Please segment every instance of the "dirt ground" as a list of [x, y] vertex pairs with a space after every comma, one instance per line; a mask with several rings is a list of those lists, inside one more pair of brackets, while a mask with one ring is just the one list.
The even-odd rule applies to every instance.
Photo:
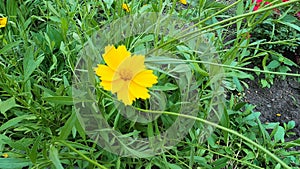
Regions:
[[[295, 135], [288, 138], [285, 140], [294, 140], [300, 138], [300, 82], [298, 78], [294, 77], [288, 77], [284, 80], [277, 78], [274, 80], [274, 84], [269, 88], [262, 88], [259, 84], [257, 79], [252, 81], [248, 81], [249, 89], [246, 89], [245, 94], [245, 101], [254, 105], [256, 105], [255, 111], [261, 112], [260, 118], [263, 123], [272, 122], [280, 122], [281, 126], [283, 126], [283, 123], [287, 123], [292, 120], [294, 120], [296, 124], [292, 132], [295, 132]], [[295, 72], [300, 72], [298, 67]]]

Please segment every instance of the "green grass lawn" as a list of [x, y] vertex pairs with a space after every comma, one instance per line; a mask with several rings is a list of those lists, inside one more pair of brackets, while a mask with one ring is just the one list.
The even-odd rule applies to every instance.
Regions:
[[300, 0], [275, 0], [263, 1], [239, 0], [231, 2], [207, 0], [167, 1], [142, 0], [144, 1], [82, 0], [1, 0], [0, 6], [0, 169], [43, 168], [113, 168], [166, 168], [175, 169], [268, 168], [300, 168], [299, 138], [291, 141], [285, 140], [293, 134], [291, 130], [298, 125], [293, 120], [283, 125], [275, 122], [262, 123], [259, 118], [261, 113], [254, 110], [255, 106], [243, 101], [243, 93], [247, 87], [246, 80], [259, 80], [262, 88], [272, 86], [274, 78], [287, 76], [300, 77], [299, 74], [291, 72], [291, 68], [299, 68], [292, 55], [288, 57], [284, 55], [285, 51], [296, 54], [300, 43]]

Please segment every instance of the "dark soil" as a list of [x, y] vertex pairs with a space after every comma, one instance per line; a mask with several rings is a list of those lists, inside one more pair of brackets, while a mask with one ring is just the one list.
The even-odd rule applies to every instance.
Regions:
[[[249, 89], [246, 89], [245, 94], [245, 100], [250, 103], [256, 106], [255, 111], [261, 112], [260, 120], [264, 123], [271, 122], [280, 122], [281, 126], [283, 126], [283, 123], [287, 123], [292, 120], [296, 123], [295, 127], [292, 131], [297, 135], [287, 138], [286, 140], [294, 140], [300, 138], [300, 84], [299, 80], [295, 77], [287, 77], [284, 81], [280, 78], [276, 78], [273, 85], [269, 88], [262, 88], [257, 79], [252, 81], [248, 81]], [[299, 69], [294, 72], [300, 72], [300, 69]]]

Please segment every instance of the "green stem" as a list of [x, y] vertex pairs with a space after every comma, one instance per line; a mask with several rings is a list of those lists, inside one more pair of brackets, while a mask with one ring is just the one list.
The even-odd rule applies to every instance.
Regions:
[[84, 159], [94, 165], [102, 169], [109, 169], [104, 166], [100, 164], [86, 156], [84, 154], [77, 150], [73, 147], [64, 141], [62, 140], [57, 140], [57, 142], [59, 142], [66, 146], [79, 155]]
[[[297, 42], [295, 41], [300, 40], [300, 38], [295, 38], [291, 39], [284, 40], [272, 41], [258, 43], [261, 45], [271, 44], [288, 43]], [[253, 43], [255, 44], [249, 44], [249, 46], [257, 46], [257, 44]], [[297, 44], [296, 44], [292, 44], [290, 45], [297, 46]]]
[[276, 72], [264, 70], [261, 70], [249, 68], [239, 67], [227, 65], [216, 63], [215, 63], [204, 61], [187, 60], [183, 60], [186, 62], [195, 63], [201, 63], [213, 65], [218, 66], [229, 68], [241, 70], [257, 72], [261, 73], [265, 73], [279, 75], [284, 75], [289, 76], [300, 77], [300, 74], [292, 73]]
[[[212, 65], [228, 68], [236, 69], [241, 70], [257, 72], [261, 73], [265, 73], [279, 75], [284, 75], [289, 76], [300, 77], [300, 74], [292, 73], [276, 72], [264, 70], [261, 70], [249, 68], [240, 67], [227, 65], [216, 63], [205, 61], [188, 60], [178, 60], [179, 64], [180, 62], [195, 63], [200, 63]], [[173, 59], [164, 59], [166, 60], [161, 59], [157, 61], [162, 62], [172, 61], [173, 62], [177, 60]], [[146, 62], [157, 62], [153, 60], [149, 61]]]
[[163, 114], [177, 116], [192, 119], [196, 120], [201, 122], [215, 127], [228, 132], [237, 136], [241, 138], [249, 143], [253, 145], [268, 155], [283, 166], [283, 167], [287, 169], [291, 169], [289, 166], [275, 155], [268, 150], [262, 146], [255, 142], [243, 135], [235, 131], [219, 125], [201, 118], [196, 117], [184, 114], [180, 114], [173, 112], [162, 111], [146, 110], [135, 107], [133, 107], [137, 110], [143, 112], [159, 114]]

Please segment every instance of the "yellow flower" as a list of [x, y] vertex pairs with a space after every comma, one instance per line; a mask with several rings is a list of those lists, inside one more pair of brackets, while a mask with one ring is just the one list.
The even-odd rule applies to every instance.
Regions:
[[130, 8], [129, 8], [128, 4], [124, 3], [122, 4], [122, 8], [128, 12], [130, 12]]
[[7, 23], [7, 18], [5, 16], [4, 18], [0, 18], [0, 28], [5, 27]]
[[187, 4], [187, 1], [185, 0], [180, 0], [181, 3], [185, 5]]
[[8, 158], [9, 155], [6, 153], [5, 153], [1, 155], [5, 158]]
[[154, 75], [152, 70], [147, 70], [144, 64], [145, 56], [139, 55], [135, 55], [131, 56], [131, 54], [124, 45], [118, 46], [117, 50], [114, 45], [109, 45], [105, 47], [105, 53], [102, 55], [104, 60], [107, 65], [98, 64], [98, 67], [94, 69], [96, 73], [100, 78], [101, 82], [100, 84], [104, 89], [113, 93], [117, 93], [117, 98], [122, 101], [126, 105], [131, 105], [133, 101], [139, 98], [144, 99], [150, 98], [147, 87], [152, 87], [157, 81], [157, 77]]

